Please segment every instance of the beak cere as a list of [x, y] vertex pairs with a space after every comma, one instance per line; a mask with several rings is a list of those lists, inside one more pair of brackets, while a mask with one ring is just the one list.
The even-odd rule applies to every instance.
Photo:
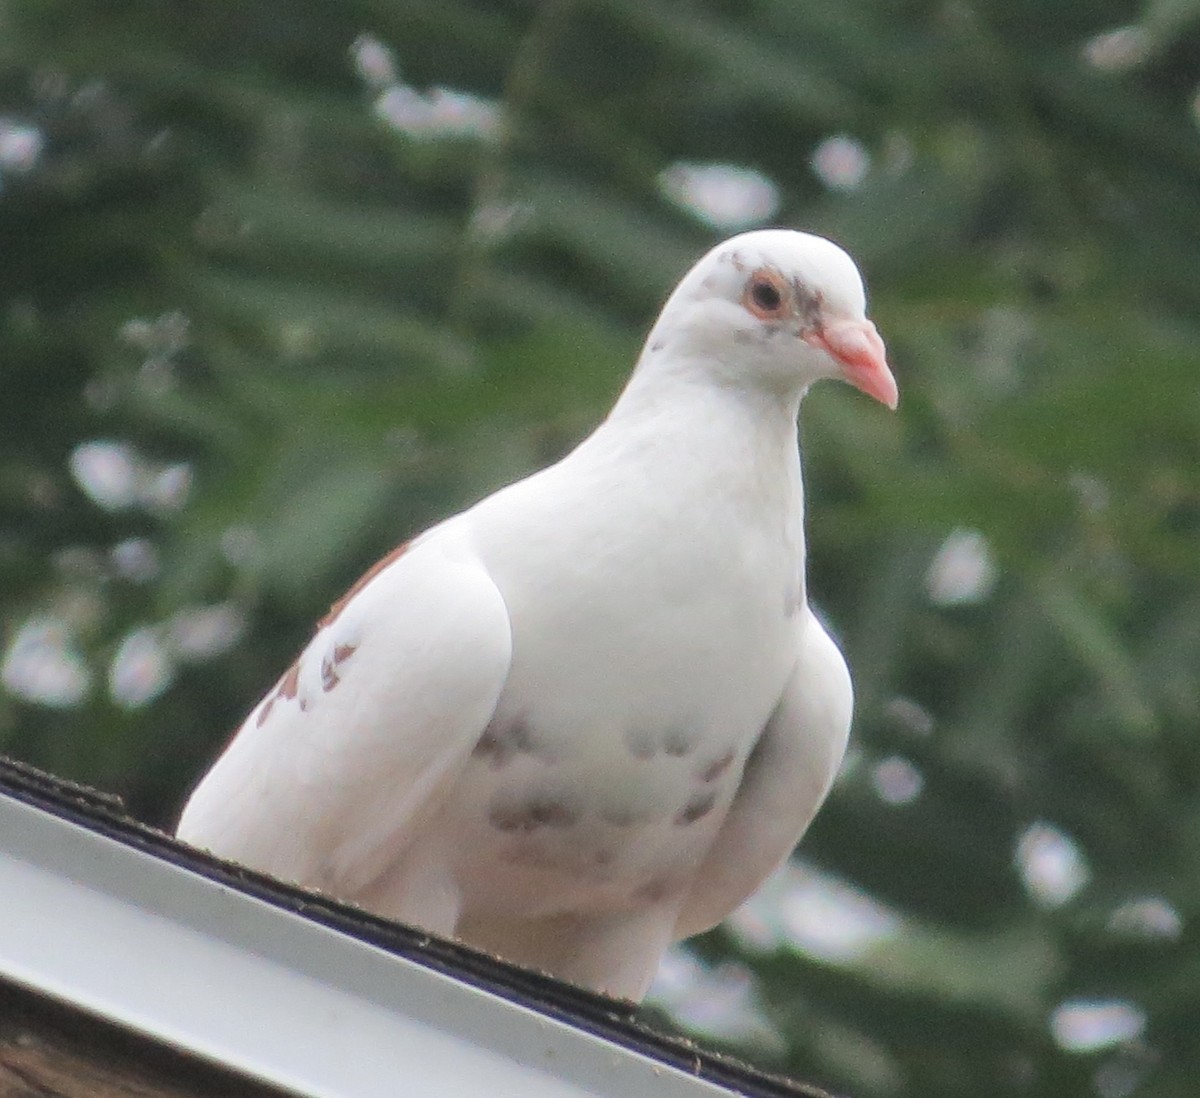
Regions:
[[821, 348], [842, 366], [843, 376], [850, 384], [894, 410], [898, 403], [898, 387], [887, 362], [885, 346], [873, 322], [865, 320], [839, 320], [828, 323], [821, 329], [810, 333], [803, 338], [812, 345]]

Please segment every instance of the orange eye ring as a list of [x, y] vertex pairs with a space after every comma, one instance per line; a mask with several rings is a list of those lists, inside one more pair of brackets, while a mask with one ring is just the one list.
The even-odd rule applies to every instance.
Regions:
[[761, 268], [751, 274], [747, 281], [742, 304], [751, 314], [761, 320], [779, 320], [786, 314], [789, 298], [789, 288], [785, 280], [776, 272], [767, 268]]

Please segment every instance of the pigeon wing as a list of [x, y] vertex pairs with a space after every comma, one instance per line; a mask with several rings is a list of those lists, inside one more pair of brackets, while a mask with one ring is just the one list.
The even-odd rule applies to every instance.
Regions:
[[492, 715], [510, 667], [511, 639], [507, 607], [478, 558], [439, 531], [384, 559], [332, 608], [297, 661], [258, 705], [187, 802], [177, 831], [183, 840], [275, 876], [353, 899], [392, 869], [414, 831], [462, 769]]
[[791, 853], [824, 800], [844, 754], [852, 716], [852, 688], [845, 661], [832, 639], [811, 611], [802, 616], [798, 659], [782, 696], [748, 760], [741, 783], [726, 818], [696, 876], [676, 922], [675, 937], [680, 940], [711, 928], [751, 895]]

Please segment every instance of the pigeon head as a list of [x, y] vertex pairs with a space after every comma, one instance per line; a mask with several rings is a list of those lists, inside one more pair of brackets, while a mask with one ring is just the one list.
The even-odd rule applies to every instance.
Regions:
[[821, 237], [792, 230], [772, 229], [739, 234], [712, 249], [690, 270], [669, 299], [647, 342], [648, 352], [713, 373], [724, 382], [757, 383], [802, 391], [821, 378], [840, 378], [892, 408], [898, 404], [898, 388], [886, 360], [885, 347], [873, 323], [866, 318], [863, 282], [854, 262], [840, 247]]

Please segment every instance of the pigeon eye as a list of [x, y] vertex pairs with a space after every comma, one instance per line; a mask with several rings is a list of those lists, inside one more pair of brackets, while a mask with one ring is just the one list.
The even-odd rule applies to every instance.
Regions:
[[785, 298], [784, 289], [778, 276], [769, 271], [759, 271], [752, 276], [747, 284], [744, 300], [744, 304], [751, 313], [760, 319], [777, 319], [782, 315]]
[[757, 282], [752, 287], [751, 294], [754, 302], [759, 308], [765, 311], [774, 311], [778, 309], [781, 303], [781, 296], [776, 287], [766, 282]]

